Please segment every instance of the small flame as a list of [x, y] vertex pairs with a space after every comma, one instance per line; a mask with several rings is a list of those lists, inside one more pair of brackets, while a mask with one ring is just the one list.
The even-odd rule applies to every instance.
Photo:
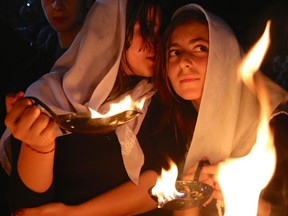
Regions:
[[[219, 165], [218, 180], [222, 190], [225, 204], [225, 216], [253, 216], [257, 215], [259, 195], [260, 195], [261, 191], [269, 182], [274, 173], [276, 162], [276, 153], [273, 139], [273, 135], [269, 127], [269, 117], [270, 113], [267, 98], [267, 93], [262, 87], [259, 95], [258, 95], [261, 111], [257, 134], [257, 139], [250, 153], [244, 157], [235, 159], [228, 159]], [[244, 83], [254, 91], [253, 79], [253, 75], [259, 68], [266, 52], [270, 41], [269, 34], [270, 22], [268, 20], [265, 31], [260, 39], [244, 60], [240, 67], [240, 69]]]
[[158, 198], [158, 205], [159, 209], [161, 207], [169, 201], [174, 199], [178, 197], [183, 197], [184, 193], [178, 192], [175, 186], [176, 181], [178, 174], [178, 170], [176, 164], [172, 161], [170, 161], [170, 170], [168, 170], [162, 169], [162, 171], [161, 175], [158, 179], [155, 186], [152, 189], [152, 194]]
[[135, 110], [133, 109], [141, 110], [144, 104], [145, 100], [145, 98], [143, 98], [139, 101], [133, 102], [131, 96], [128, 95], [122, 100], [118, 103], [114, 103], [110, 105], [110, 108], [108, 112], [104, 114], [102, 114], [89, 107], [87, 108], [90, 110], [91, 114], [91, 118], [103, 118], [115, 115], [128, 110]]

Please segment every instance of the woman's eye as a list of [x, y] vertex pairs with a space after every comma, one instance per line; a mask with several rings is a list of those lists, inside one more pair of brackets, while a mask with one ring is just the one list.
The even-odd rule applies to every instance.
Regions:
[[176, 50], [170, 50], [169, 53], [170, 58], [171, 57], [179, 55], [179, 52]]
[[194, 51], [199, 52], [208, 52], [208, 47], [203, 45], [199, 45], [195, 47], [194, 50]]

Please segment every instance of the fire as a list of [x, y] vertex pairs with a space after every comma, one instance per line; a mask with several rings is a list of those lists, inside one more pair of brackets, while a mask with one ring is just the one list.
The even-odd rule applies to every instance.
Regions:
[[158, 200], [158, 206], [159, 208], [169, 201], [174, 199], [178, 197], [182, 197], [184, 194], [180, 192], [178, 192], [175, 186], [176, 181], [178, 174], [178, 170], [176, 165], [174, 162], [170, 161], [170, 165], [171, 167], [169, 171], [162, 169], [162, 171], [161, 175], [158, 179], [155, 186], [153, 187], [151, 191], [153, 195], [157, 196]]
[[144, 104], [145, 100], [145, 98], [142, 99], [142, 100], [134, 102], [131, 97], [131, 96], [128, 95], [122, 100], [118, 103], [112, 103], [110, 106], [110, 107], [109, 111], [104, 114], [102, 114], [96, 111], [89, 107], [87, 108], [90, 110], [91, 114], [91, 118], [102, 118], [112, 116], [119, 113], [123, 112], [127, 110], [132, 110], [136, 109], [141, 110]]
[[[261, 191], [269, 182], [274, 172], [276, 163], [276, 153], [272, 134], [269, 127], [269, 116], [270, 112], [267, 100], [265, 89], [260, 89], [258, 97], [261, 109], [260, 118], [257, 134], [257, 139], [250, 153], [245, 157], [234, 159], [228, 159], [221, 163], [219, 167], [218, 180], [222, 190], [225, 206], [225, 216], [253, 216], [257, 215], [259, 195], [260, 195]], [[244, 60], [240, 67], [241, 76], [246, 85], [256, 92], [256, 89], [253, 89], [253, 75], [259, 68], [270, 42], [269, 34], [270, 24], [268, 20], [265, 31], [262, 36], [252, 49]]]

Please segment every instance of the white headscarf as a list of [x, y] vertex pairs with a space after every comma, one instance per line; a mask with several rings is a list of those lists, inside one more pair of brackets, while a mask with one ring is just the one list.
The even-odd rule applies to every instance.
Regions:
[[[209, 35], [209, 52], [206, 77], [202, 98], [195, 129], [184, 167], [184, 172], [188, 170], [191, 166], [204, 157], [208, 157], [211, 163], [216, 163], [230, 157], [241, 157], [247, 154], [255, 142], [256, 138], [256, 130], [259, 119], [259, 106], [256, 96], [243, 83], [238, 74], [238, 67], [243, 57], [241, 48], [233, 32], [224, 20], [206, 11], [200, 6], [196, 4], [188, 4], [178, 9], [173, 16], [184, 11], [189, 11], [198, 10], [202, 11], [208, 21]], [[265, 85], [271, 94], [270, 103], [272, 111], [281, 103], [288, 100], [288, 93], [260, 73], [255, 76], [255, 86], [259, 81]]]
[[[87, 16], [84, 25], [71, 46], [64, 55], [60, 57], [53, 67], [50, 73], [45, 75], [28, 88], [25, 95], [36, 97], [42, 101], [58, 114], [74, 112], [87, 112], [87, 106], [97, 111], [101, 110], [103, 103], [111, 91], [117, 75], [121, 58], [125, 37], [126, 7], [126, 0], [99, 0], [94, 3]], [[121, 146], [122, 156], [127, 173], [132, 181], [137, 184], [141, 168], [144, 162], [144, 155], [136, 137], [142, 122], [145, 116], [147, 108], [150, 102], [150, 98], [154, 93], [152, 90], [153, 85], [146, 81], [142, 80], [134, 89], [126, 93], [132, 96], [133, 101], [141, 100], [144, 96], [147, 99], [142, 111], [143, 115], [139, 115], [136, 119], [129, 122], [117, 128], [116, 133]], [[4, 138], [2, 136], [1, 143], [1, 147], [3, 147]], [[117, 101], [124, 98], [123, 94]], [[59, 131], [59, 137], [63, 134]]]

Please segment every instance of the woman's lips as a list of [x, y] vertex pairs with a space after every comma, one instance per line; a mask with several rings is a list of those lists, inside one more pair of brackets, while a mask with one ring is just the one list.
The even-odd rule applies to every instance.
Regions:
[[194, 82], [199, 80], [199, 78], [183, 78], [185, 79], [181, 79], [180, 82], [181, 83], [185, 83]]
[[53, 17], [54, 22], [61, 23], [65, 20], [65, 17]]
[[150, 56], [152, 57], [147, 57], [148, 60], [154, 63], [156, 58], [155, 56]]

